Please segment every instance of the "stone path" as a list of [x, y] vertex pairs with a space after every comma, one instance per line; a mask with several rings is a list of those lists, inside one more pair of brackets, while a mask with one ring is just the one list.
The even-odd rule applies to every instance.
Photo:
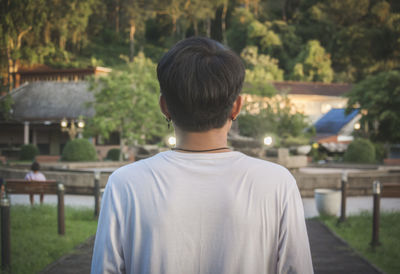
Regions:
[[[311, 250], [315, 274], [360, 273], [365, 274], [382, 273], [367, 261], [361, 257], [356, 253], [343, 241], [330, 232], [323, 224], [315, 220], [306, 220], [310, 240]], [[41, 273], [44, 274], [83, 274], [90, 273], [90, 266], [94, 239], [92, 236], [87, 242], [77, 247], [73, 253], [62, 257], [57, 261], [46, 267]]]
[[43, 270], [42, 270], [41, 274], [85, 274], [90, 273], [92, 253], [93, 249], [94, 241], [94, 236], [92, 236], [84, 243], [79, 246], [70, 254], [65, 255], [58, 260], [53, 263], [49, 265]]
[[306, 222], [308, 231], [315, 274], [329, 274], [346, 273], [353, 274], [358, 273], [362, 274], [383, 273], [361, 257], [342, 240], [333, 234], [331, 232], [327, 227], [318, 221], [314, 220], [307, 220]]

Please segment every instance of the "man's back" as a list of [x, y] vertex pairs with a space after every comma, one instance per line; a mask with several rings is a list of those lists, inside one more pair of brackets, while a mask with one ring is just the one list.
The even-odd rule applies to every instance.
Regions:
[[110, 178], [104, 195], [92, 264], [92, 272], [167, 273], [313, 273], [301, 199], [294, 179], [286, 169], [268, 162], [248, 157], [238, 152], [196, 154], [168, 151], [119, 169]]

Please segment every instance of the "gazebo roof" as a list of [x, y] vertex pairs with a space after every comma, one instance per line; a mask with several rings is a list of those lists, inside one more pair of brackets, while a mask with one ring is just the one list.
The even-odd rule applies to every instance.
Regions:
[[345, 109], [332, 109], [318, 120], [314, 125], [316, 129], [317, 134], [330, 136], [339, 134], [340, 130], [358, 115], [359, 111], [358, 109], [353, 110], [347, 115]]
[[36, 82], [23, 85], [11, 92], [13, 103], [11, 119], [15, 120], [26, 121], [49, 121], [60, 120], [64, 118], [71, 119], [75, 119], [80, 116], [87, 117], [92, 117], [94, 114], [94, 109], [91, 107], [87, 107], [87, 103], [95, 101], [93, 93], [89, 91], [89, 84], [83, 80], [79, 82]]

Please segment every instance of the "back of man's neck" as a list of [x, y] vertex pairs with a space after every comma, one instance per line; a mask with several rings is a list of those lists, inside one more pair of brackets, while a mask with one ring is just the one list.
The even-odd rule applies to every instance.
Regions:
[[[204, 132], [189, 132], [181, 131], [177, 129], [176, 132], [177, 143], [175, 147], [188, 150], [207, 150], [219, 148], [223, 148], [227, 147], [227, 131], [224, 127], [219, 129], [214, 129]], [[214, 151], [217, 152], [224, 152], [224, 150]]]

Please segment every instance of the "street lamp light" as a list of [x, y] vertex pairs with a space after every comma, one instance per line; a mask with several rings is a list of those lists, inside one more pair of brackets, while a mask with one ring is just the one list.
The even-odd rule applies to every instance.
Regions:
[[359, 130], [361, 128], [361, 124], [358, 122], [354, 124], [354, 128], [355, 130]]
[[79, 122], [77, 124], [79, 129], [80, 128], [84, 128], [85, 126], [85, 122], [81, 119], [77, 121]]
[[168, 144], [171, 146], [175, 146], [176, 144], [176, 137], [172, 136], [171, 135], [168, 139]]
[[61, 126], [62, 128], [66, 128], [68, 124], [68, 122], [64, 117], [61, 122]]
[[264, 144], [267, 146], [271, 146], [273, 142], [273, 138], [270, 136], [266, 136], [264, 139]]
[[[62, 132], [66, 132], [68, 133], [71, 140], [75, 139], [76, 135], [82, 133], [85, 126], [85, 123], [82, 118], [79, 118], [78, 121], [72, 120], [69, 123], [68, 120], [65, 118], [63, 118], [60, 123]], [[77, 123], [77, 127], [76, 128], [75, 123]], [[70, 124], [70, 126], [67, 125]]]

